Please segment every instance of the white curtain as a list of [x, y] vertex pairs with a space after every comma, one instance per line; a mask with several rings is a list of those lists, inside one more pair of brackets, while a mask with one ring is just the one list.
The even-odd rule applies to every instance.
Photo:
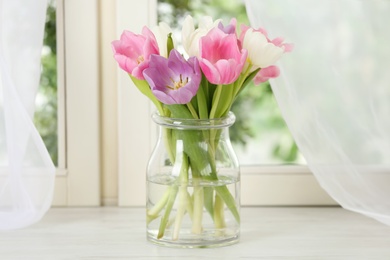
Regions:
[[390, 26], [390, 0], [325, 0], [321, 1], [305, 0], [246, 0], [247, 13], [253, 26], [266, 28], [274, 36], [285, 36], [287, 40], [295, 44], [293, 52], [285, 55], [279, 65], [281, 69], [281, 77], [271, 82], [272, 88], [284, 118], [301, 152], [306, 159], [310, 168], [323, 188], [344, 208], [367, 215], [390, 226]]
[[0, 0], [0, 231], [25, 227], [39, 220], [49, 208], [52, 200], [53, 193], [55, 168], [42, 141], [32, 121], [34, 110], [35, 96], [39, 84], [40, 72], [40, 64], [47, 0]]

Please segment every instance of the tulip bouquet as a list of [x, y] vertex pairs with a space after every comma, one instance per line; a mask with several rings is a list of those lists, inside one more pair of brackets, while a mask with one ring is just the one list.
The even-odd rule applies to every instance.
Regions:
[[[282, 38], [270, 39], [264, 29], [256, 29], [243, 25], [238, 32], [236, 19], [232, 19], [228, 25], [224, 25], [220, 20], [213, 21], [211, 17], [204, 17], [196, 29], [192, 16], [187, 16], [183, 22], [182, 33], [182, 42], [185, 52], [181, 54], [175, 45], [171, 30], [167, 24], [161, 23], [152, 29], [144, 27], [141, 35], [128, 31], [124, 31], [119, 40], [113, 41], [112, 45], [115, 58], [121, 68], [128, 73], [135, 86], [154, 103], [160, 116], [174, 118], [197, 119], [211, 119], [225, 117], [229, 112], [234, 101], [243, 89], [253, 80], [257, 84], [279, 76], [279, 68], [273, 64], [281, 57], [283, 53], [291, 51], [293, 45], [284, 43]], [[220, 134], [219, 130], [211, 130], [203, 135], [208, 145], [207, 149], [199, 146], [190, 145], [198, 142], [199, 136], [189, 131], [180, 137], [185, 143], [183, 157], [179, 159], [182, 163], [179, 182], [190, 178], [204, 180], [219, 180], [214, 157]], [[226, 205], [239, 224], [239, 214], [234, 199], [226, 187], [222, 186], [215, 188], [215, 201], [204, 194], [198, 198], [196, 194], [190, 195], [184, 190], [184, 202], [182, 210], [179, 209], [174, 221], [179, 226], [184, 213], [190, 214], [193, 222], [192, 232], [200, 233], [202, 229], [201, 222], [201, 215], [197, 209], [206, 208], [214, 220], [215, 224], [221, 226], [223, 222], [217, 208], [221, 208], [221, 203]], [[163, 237], [165, 230], [170, 223], [169, 218], [172, 206], [178, 193], [178, 188], [169, 190], [153, 208], [148, 210], [147, 217], [148, 223], [160, 217], [160, 224], [157, 238]], [[174, 165], [178, 159], [175, 150], [174, 139], [180, 138], [173, 132], [165, 132], [165, 141], [169, 155], [170, 164]], [[173, 233], [173, 239], [178, 239], [178, 227]]]

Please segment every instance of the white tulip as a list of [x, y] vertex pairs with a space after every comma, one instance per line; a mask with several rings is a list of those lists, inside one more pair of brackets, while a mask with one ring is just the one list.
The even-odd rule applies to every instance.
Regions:
[[267, 37], [260, 32], [254, 30], [251, 28], [246, 31], [245, 36], [243, 42], [243, 48], [248, 50], [248, 60], [249, 64], [253, 66], [252, 71], [258, 68], [265, 68], [275, 64], [276, 62], [281, 56], [284, 52], [284, 47], [279, 47], [268, 41]]
[[221, 20], [219, 19], [214, 22], [211, 17], [207, 16], [201, 18], [199, 23], [199, 27], [195, 30], [193, 19], [189, 14], [185, 19], [183, 23], [182, 32], [182, 43], [184, 48], [186, 52], [190, 57], [193, 56], [199, 57], [199, 44], [200, 38], [206, 35], [212, 28], [217, 27]]
[[167, 48], [167, 38], [169, 33], [172, 33], [172, 30], [169, 25], [163, 22], [160, 22], [158, 26], [153, 27], [151, 30], [155, 36], [159, 49], [160, 55], [167, 58], [168, 57]]

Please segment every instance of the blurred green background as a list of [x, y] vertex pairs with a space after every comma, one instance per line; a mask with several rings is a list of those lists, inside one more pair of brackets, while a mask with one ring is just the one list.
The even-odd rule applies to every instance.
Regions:
[[37, 95], [36, 102], [36, 111], [34, 117], [34, 122], [44, 142], [55, 165], [58, 165], [58, 147], [57, 124], [57, 66], [56, 43], [56, 14], [55, 1], [53, 0], [50, 3], [47, 11], [43, 47], [42, 51], [41, 64], [42, 62], [40, 84]]

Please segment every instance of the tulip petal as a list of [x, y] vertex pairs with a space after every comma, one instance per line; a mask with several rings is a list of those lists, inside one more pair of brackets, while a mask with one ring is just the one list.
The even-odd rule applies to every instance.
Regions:
[[158, 46], [155, 38], [152, 32], [146, 27], [144, 27], [141, 35], [135, 34], [129, 31], [124, 31], [121, 36], [119, 40], [112, 42], [112, 48], [114, 53], [114, 57], [117, 61], [121, 69], [125, 70], [128, 73], [138, 79], [144, 79], [142, 71], [149, 66], [149, 59], [152, 54], [159, 54]]
[[199, 58], [200, 48], [200, 41], [201, 37], [205, 36], [211, 29], [217, 27], [221, 20], [219, 19], [213, 22], [212, 18], [208, 16], [203, 17], [199, 22], [199, 25], [197, 29], [195, 29], [193, 19], [189, 14], [183, 21], [182, 34], [182, 40], [183, 46], [186, 52], [190, 57], [194, 56]]
[[192, 92], [187, 89], [183, 87], [180, 91], [169, 91], [169, 95], [174, 99], [176, 104], [185, 104], [189, 102], [192, 98], [194, 95]]
[[[283, 47], [277, 46], [268, 40], [266, 36], [262, 33], [258, 31], [254, 31], [251, 27], [246, 32], [243, 43], [243, 47], [248, 50], [249, 61], [251, 65], [254, 65], [253, 70], [260, 68], [264, 68], [273, 65], [280, 58], [284, 51]], [[277, 39], [276, 42], [280, 42], [280, 39]]]
[[164, 57], [168, 57], [167, 48], [167, 44], [168, 34], [171, 33], [172, 33], [172, 30], [169, 26], [169, 25], [163, 22], [160, 22], [159, 25], [152, 28], [152, 31], [156, 39], [160, 55]]
[[158, 100], [165, 104], [185, 104], [191, 101], [192, 98], [196, 95], [201, 79], [201, 74], [199, 64], [197, 59], [193, 58], [187, 61], [180, 54], [177, 50], [173, 49], [168, 58], [156, 55], [151, 55], [149, 67], [143, 71], [143, 75], [150, 86], [152, 91]]
[[278, 67], [276, 66], [270, 66], [260, 70], [256, 75], [254, 79], [254, 83], [257, 85], [261, 83], [265, 82], [271, 78], [275, 78], [279, 76], [280, 75], [280, 71]]
[[199, 60], [201, 68], [206, 78], [213, 84], [230, 84], [238, 78], [244, 66], [247, 56], [247, 50], [240, 50], [238, 40], [236, 34], [226, 34], [218, 28], [213, 28], [207, 35], [201, 38], [200, 45], [200, 54], [201, 56]]
[[211, 84], [220, 84], [220, 74], [216, 67], [209, 61], [205, 59], [201, 59], [200, 62], [200, 66], [205, 76]]
[[173, 104], [177, 104], [176, 100], [172, 97], [166, 93], [157, 89], [152, 89], [152, 93], [154, 94], [157, 99], [165, 104], [171, 105]]

